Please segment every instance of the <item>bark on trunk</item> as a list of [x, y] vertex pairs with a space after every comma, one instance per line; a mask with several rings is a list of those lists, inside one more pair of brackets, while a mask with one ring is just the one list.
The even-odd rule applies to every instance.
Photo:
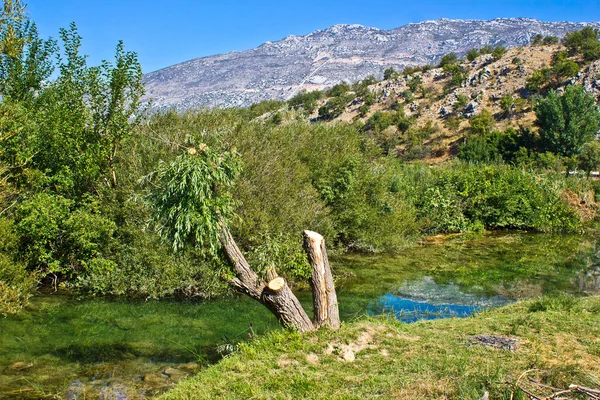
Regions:
[[304, 233], [304, 247], [308, 256], [309, 262], [312, 268], [312, 276], [311, 283], [313, 295], [313, 300], [314, 318], [313, 323], [316, 329], [325, 325], [329, 325], [331, 329], [338, 329], [340, 326], [340, 322], [337, 298], [331, 271], [328, 261], [324, 238], [319, 234], [315, 232], [306, 230]]
[[307, 332], [326, 324], [335, 329], [339, 328], [340, 324], [337, 300], [326, 252], [323, 237], [317, 233], [305, 230], [305, 246], [313, 271], [313, 277], [312, 281], [315, 313], [315, 321], [312, 323], [306, 312], [283, 278], [278, 276], [274, 268], [267, 272], [267, 281], [262, 280], [251, 268], [226, 227], [221, 222], [221, 245], [236, 275], [229, 283], [236, 290], [246, 294], [263, 304], [276, 316], [283, 326], [296, 329], [301, 332]]
[[[297, 329], [301, 332], [305, 332], [314, 329], [311, 321], [304, 309], [283, 278], [275, 276], [276, 271], [269, 271], [272, 278], [268, 283], [261, 280], [258, 276], [251, 268], [235, 242], [229, 231], [222, 225], [221, 232], [221, 243], [225, 253], [236, 273], [236, 277], [229, 282], [237, 290], [248, 295], [266, 306], [278, 319], [283, 326]], [[268, 286], [272, 283], [271, 287]]]

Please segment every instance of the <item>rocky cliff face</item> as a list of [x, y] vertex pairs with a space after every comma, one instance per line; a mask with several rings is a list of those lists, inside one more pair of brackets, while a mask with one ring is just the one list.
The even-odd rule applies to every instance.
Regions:
[[337, 25], [302, 36], [289, 36], [277, 42], [268, 42], [255, 49], [195, 59], [144, 75], [148, 99], [153, 99], [154, 108], [174, 108], [181, 110], [202, 106], [213, 107], [245, 106], [266, 99], [287, 99], [300, 90], [322, 89], [342, 81], [355, 82], [372, 74], [381, 79], [384, 69], [391, 67], [401, 70], [404, 66], [434, 63], [443, 55], [450, 52], [461, 54], [472, 48], [478, 48], [485, 45], [515, 47], [529, 43], [535, 34], [550, 35], [562, 37], [569, 31], [577, 30], [589, 25], [599, 28], [600, 23], [543, 22], [532, 19], [518, 19], [472, 20], [440, 20], [415, 23], [391, 30], [384, 30], [356, 25]]

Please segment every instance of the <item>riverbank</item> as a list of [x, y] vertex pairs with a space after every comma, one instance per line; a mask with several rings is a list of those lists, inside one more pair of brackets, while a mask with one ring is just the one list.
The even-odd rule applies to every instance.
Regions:
[[388, 398], [408, 399], [423, 398], [447, 398], [478, 399], [488, 390], [491, 399], [507, 398], [526, 398], [515, 386], [521, 376], [520, 385], [530, 390], [542, 390], [528, 380], [533, 378], [549, 386], [564, 388], [572, 383], [600, 389], [600, 296], [577, 298], [566, 296], [554, 296], [520, 302], [501, 308], [483, 312], [469, 318], [457, 318], [404, 324], [392, 318], [362, 319], [344, 324], [338, 332], [323, 330], [302, 335], [281, 330], [271, 332], [247, 344], [241, 345], [238, 352], [201, 372], [196, 376], [179, 384], [161, 399], [240, 398], [262, 399], [267, 398], [343, 399]]

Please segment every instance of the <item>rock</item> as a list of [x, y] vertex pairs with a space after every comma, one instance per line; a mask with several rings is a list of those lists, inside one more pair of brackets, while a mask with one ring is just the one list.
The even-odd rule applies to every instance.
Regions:
[[441, 107], [441, 109], [439, 111], [440, 116], [444, 117], [445, 116], [451, 113], [450, 112], [446, 107]]
[[480, 345], [497, 349], [506, 350], [512, 352], [516, 352], [519, 342], [520, 341], [516, 338], [494, 335], [476, 335], [471, 338], [471, 345]]
[[19, 362], [14, 362], [9, 368], [10, 370], [15, 371], [23, 371], [33, 367], [33, 363]]
[[168, 376], [162, 373], [150, 373], [143, 376], [143, 381], [148, 383], [152, 385], [163, 385], [167, 383], [168, 381]]
[[475, 102], [471, 102], [467, 104], [464, 110], [464, 113], [465, 117], [469, 118], [477, 114], [478, 114], [479, 110], [478, 104]]
[[177, 368], [183, 370], [189, 373], [194, 373], [200, 370], [201, 369], [201, 365], [197, 363], [193, 362], [189, 362], [191, 363], [181, 364], [180, 364], [176, 367], [179, 367]]
[[188, 375], [188, 373], [182, 370], [175, 368], [171, 367], [167, 367], [161, 372], [165, 375], [174, 380], [180, 380]]

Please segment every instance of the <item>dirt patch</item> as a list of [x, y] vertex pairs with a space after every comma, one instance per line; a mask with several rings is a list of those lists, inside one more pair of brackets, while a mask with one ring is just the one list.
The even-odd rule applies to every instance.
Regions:
[[519, 343], [519, 339], [515, 338], [502, 336], [492, 335], [476, 335], [471, 338], [470, 343], [472, 345], [480, 345], [491, 348], [513, 352], [517, 351]]
[[374, 336], [383, 329], [367, 326], [357, 339], [346, 344], [342, 344], [338, 342], [329, 343], [327, 348], [325, 349], [324, 354], [328, 355], [335, 354], [339, 356], [339, 359], [348, 362], [353, 362], [356, 358], [357, 354], [366, 349], [377, 349], [378, 345], [374, 342]]

